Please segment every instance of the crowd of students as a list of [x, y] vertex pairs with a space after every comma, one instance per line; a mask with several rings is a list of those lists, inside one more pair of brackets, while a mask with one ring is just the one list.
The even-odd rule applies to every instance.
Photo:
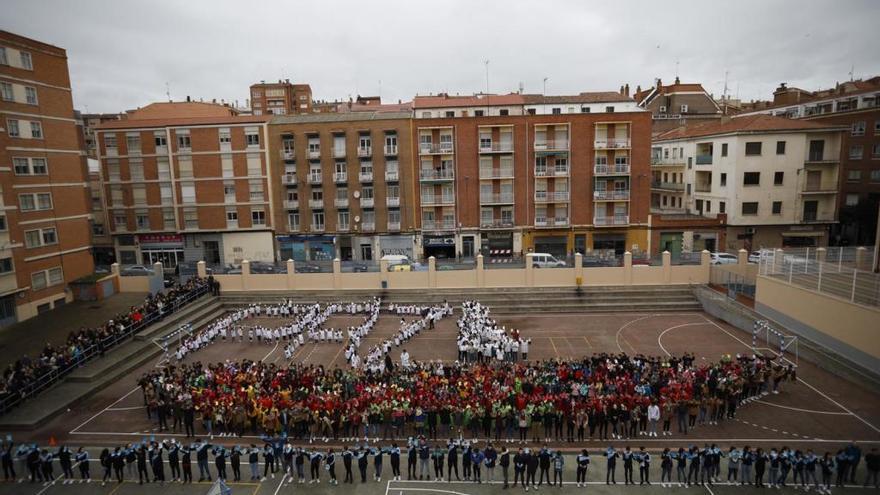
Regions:
[[85, 354], [102, 356], [109, 347], [128, 332], [130, 327], [148, 318], [158, 320], [171, 312], [173, 307], [196, 291], [207, 291], [208, 280], [194, 277], [186, 282], [147, 296], [143, 303], [132, 307], [101, 325], [89, 328], [84, 327], [70, 333], [63, 344], [55, 345], [48, 343], [37, 356], [24, 356], [7, 365], [0, 380], [0, 404], [11, 397], [25, 397], [38, 380], [57, 379], [66, 371], [70, 371], [89, 357]]
[[[289, 437], [263, 437], [259, 444], [224, 446], [196, 439], [193, 443], [179, 443], [175, 440], [149, 441], [102, 450], [98, 456], [101, 483], [131, 481], [140, 483], [193, 482], [193, 460], [198, 472], [198, 481], [212, 481], [212, 463], [216, 477], [224, 481], [240, 482], [247, 474], [251, 482], [282, 476], [281, 483], [321, 483], [323, 470], [330, 485], [338, 485], [337, 467], [340, 463], [344, 484], [382, 480], [386, 455], [389, 461], [392, 480], [403, 480], [402, 463], [406, 464], [406, 480], [443, 482], [462, 481], [497, 483], [504, 489], [519, 486], [526, 491], [544, 485], [561, 487], [566, 481], [566, 457], [575, 470], [575, 484], [579, 487], [587, 486], [592, 457], [586, 448], [568, 456], [545, 445], [534, 449], [521, 446], [516, 450], [468, 441], [461, 437], [433, 443], [423, 436], [383, 446], [366, 440], [337, 450], [294, 445]], [[618, 466], [622, 465], [625, 485], [636, 485], [634, 473], [638, 470], [638, 485], [651, 485], [652, 463], [659, 462], [661, 487], [723, 484], [761, 488], [796, 487], [830, 494], [832, 488], [856, 483], [858, 466], [863, 460], [866, 472], [863, 486], [879, 488], [880, 454], [874, 447], [862, 458], [861, 448], [853, 444], [839, 450], [818, 455], [811, 450], [769, 449], [731, 446], [725, 451], [714, 445], [667, 448], [652, 455], [645, 447], [617, 449], [613, 446], [594, 454], [605, 462], [605, 484], [617, 484]], [[53, 464], [57, 458], [61, 471], [61, 484], [92, 482], [89, 452], [80, 447], [75, 452], [65, 446], [50, 450], [27, 444], [16, 446], [10, 440], [0, 443], [0, 457], [6, 481], [53, 483], [56, 479]], [[721, 476], [726, 462], [726, 478]]]

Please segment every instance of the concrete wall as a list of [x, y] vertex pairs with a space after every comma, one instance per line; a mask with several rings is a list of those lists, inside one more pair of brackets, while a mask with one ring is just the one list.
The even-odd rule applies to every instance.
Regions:
[[773, 278], [758, 276], [755, 308], [759, 313], [777, 321], [796, 333], [827, 347], [869, 370], [880, 371], [880, 341], [877, 337], [878, 321], [880, 321], [880, 308], [866, 306], [854, 303], [832, 296], [804, 289]]
[[[263, 291], [357, 289], [381, 288], [383, 282], [387, 282], [387, 288], [467, 288], [490, 287], [573, 287], [577, 285], [597, 286], [620, 285], [681, 285], [704, 284], [709, 282], [709, 252], [703, 251], [701, 265], [671, 266], [669, 253], [664, 253], [662, 266], [632, 266], [630, 253], [626, 253], [623, 267], [607, 267], [585, 268], [581, 266], [582, 256], [576, 255], [575, 267], [536, 269], [528, 259], [523, 268], [485, 270], [482, 256], [478, 256], [475, 268], [469, 270], [437, 271], [434, 259], [429, 259], [428, 271], [416, 272], [387, 272], [387, 264], [382, 262], [381, 272], [355, 273], [341, 273], [339, 260], [334, 263], [334, 273], [295, 273], [294, 261], [287, 261], [287, 274], [251, 274], [248, 261], [242, 262], [242, 274], [214, 275], [224, 291], [259, 290]], [[205, 276], [204, 263], [199, 262], [199, 274]], [[121, 282], [142, 277], [120, 277]]]

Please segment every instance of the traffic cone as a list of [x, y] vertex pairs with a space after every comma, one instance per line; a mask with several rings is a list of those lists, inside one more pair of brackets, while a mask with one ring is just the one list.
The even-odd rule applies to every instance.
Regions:
[[48, 444], [50, 447], [54, 447], [57, 446], [57, 441], [54, 436], [50, 436]]

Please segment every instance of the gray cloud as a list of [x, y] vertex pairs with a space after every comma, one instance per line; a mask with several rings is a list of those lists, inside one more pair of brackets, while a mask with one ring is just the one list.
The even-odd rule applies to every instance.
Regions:
[[123, 1], [5, 0], [2, 29], [67, 48], [76, 107], [94, 112], [115, 112], [165, 98], [166, 81], [174, 98], [195, 97], [245, 101], [250, 83], [285, 78], [311, 84], [316, 99], [344, 99], [351, 95], [380, 93], [385, 100], [410, 99], [414, 94], [443, 91], [469, 93], [486, 89], [484, 59], [490, 59], [490, 91], [514, 91], [521, 82], [527, 92], [541, 92], [543, 78], [548, 76], [547, 93], [560, 94], [591, 90], [616, 90], [622, 84], [650, 86], [656, 76], [671, 82], [677, 69], [684, 82], [700, 82], [717, 95], [722, 92], [725, 71], [729, 71], [729, 91], [745, 99], [768, 98], [781, 80], [806, 89], [824, 88], [847, 78], [853, 65], [856, 77], [880, 74], [880, 59], [875, 46], [875, 25], [880, 16], [880, 2], [869, 0], [833, 1], [747, 1], [727, 2], [686, 1], [602, 3], [572, 0], [498, 1], [453, 0], [436, 2], [402, 1], [277, 1], [239, 2], [215, 0], [128, 2]]

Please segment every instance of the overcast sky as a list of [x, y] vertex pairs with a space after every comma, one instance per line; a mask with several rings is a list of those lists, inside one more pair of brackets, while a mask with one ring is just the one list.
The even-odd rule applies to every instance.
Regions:
[[727, 70], [729, 94], [746, 99], [769, 99], [780, 81], [807, 89], [824, 88], [849, 78], [853, 66], [855, 78], [880, 74], [877, 27], [880, 16], [880, 0], [789, 1], [679, 1], [597, 2], [585, 0], [417, 1], [278, 1], [174, 0], [127, 1], [57, 0], [5, 0], [0, 28], [66, 48], [68, 54], [75, 107], [92, 112], [115, 112], [166, 99], [166, 82], [173, 100], [192, 98], [237, 100], [243, 105], [251, 83], [281, 79], [310, 83], [315, 99], [346, 99], [350, 96], [380, 94], [385, 101], [409, 100], [417, 93], [441, 92], [468, 94], [486, 89], [485, 59], [489, 60], [489, 90], [494, 93], [516, 91], [521, 82], [526, 92], [540, 93], [545, 76], [547, 94], [569, 94], [583, 91], [618, 90], [621, 84], [652, 86], [655, 77], [671, 83], [677, 72], [683, 82], [700, 82], [717, 96], [722, 93]]

